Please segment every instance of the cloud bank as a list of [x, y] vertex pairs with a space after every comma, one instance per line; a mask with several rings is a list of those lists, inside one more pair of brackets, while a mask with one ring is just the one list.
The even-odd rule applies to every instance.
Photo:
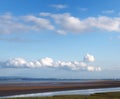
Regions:
[[[29, 31], [35, 32], [48, 31], [46, 30], [53, 31], [55, 33], [63, 34], [72, 33], [84, 33], [90, 31], [99, 31], [116, 32], [120, 32], [120, 17], [109, 17], [105, 16], [91, 17], [87, 17], [83, 19], [78, 17], [73, 16], [69, 13], [55, 14], [43, 12], [39, 13], [41, 14], [35, 15], [27, 15], [15, 16], [9, 13], [1, 14], [0, 17], [0, 32], [1, 34], [16, 33], [31, 32]], [[65, 6], [61, 5], [53, 5], [56, 6], [61, 7], [61, 8]]]
[[[94, 59], [94, 56], [92, 55], [89, 54], [85, 55], [85, 57], [86, 59], [83, 59], [83, 61], [55, 61], [51, 58], [48, 57], [37, 60], [32, 61], [28, 61], [22, 58], [18, 58], [10, 59], [6, 61], [2, 62], [0, 62], [0, 67], [3, 68], [43, 68], [41, 67], [56, 68], [69, 70], [80, 71], [101, 71], [101, 68], [100, 67], [92, 66], [88, 65], [88, 61], [89, 63], [94, 61], [93, 57]], [[87, 63], [86, 61], [87, 60]]]

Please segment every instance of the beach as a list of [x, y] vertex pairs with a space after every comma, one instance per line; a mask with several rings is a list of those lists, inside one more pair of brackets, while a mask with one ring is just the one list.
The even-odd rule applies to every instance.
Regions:
[[15, 95], [26, 94], [37, 93], [50, 92], [59, 91], [74, 90], [90, 89], [101, 88], [109, 88], [120, 87], [120, 81], [118, 80], [96, 80], [98, 81], [94, 81], [80, 82], [54, 82], [55, 81], [51, 82], [36, 82], [36, 83], [34, 82], [30, 83], [32, 82], [16, 83], [0, 83], [0, 96], [6, 96]]

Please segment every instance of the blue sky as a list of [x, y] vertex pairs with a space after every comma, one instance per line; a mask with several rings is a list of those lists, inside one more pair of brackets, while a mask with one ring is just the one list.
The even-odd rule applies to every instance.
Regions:
[[107, 1], [101, 0], [75, 0], [77, 1], [69, 0], [10, 0], [1, 0], [0, 7], [0, 44], [1, 48], [0, 49], [0, 76], [17, 76], [34, 77], [47, 78], [51, 77], [60, 78], [119, 78], [120, 76], [119, 71], [120, 73], [120, 54], [119, 56], [120, 44], [120, 6], [119, 8], [120, 0], [105, 0]]

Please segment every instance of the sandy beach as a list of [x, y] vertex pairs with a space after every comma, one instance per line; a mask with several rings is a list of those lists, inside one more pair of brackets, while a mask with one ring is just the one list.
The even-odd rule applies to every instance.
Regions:
[[30, 82], [24, 83], [1, 83], [0, 86], [0, 96], [5, 96], [14, 95], [23, 94], [38, 93], [45, 92], [58, 91], [73, 90], [87, 89], [100, 88], [105, 88], [120, 87], [120, 81], [112, 80], [100, 80], [102, 81], [98, 81], [82, 82], [45, 82], [29, 83]]

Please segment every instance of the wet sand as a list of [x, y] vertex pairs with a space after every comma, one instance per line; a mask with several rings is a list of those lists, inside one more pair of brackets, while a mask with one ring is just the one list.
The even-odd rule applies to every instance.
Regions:
[[88, 89], [101, 88], [105, 88], [120, 87], [120, 81], [114, 80], [102, 80], [100, 81], [81, 82], [45, 82], [29, 83], [30, 82], [24, 83], [1, 83], [0, 86], [0, 96], [18, 95], [23, 94], [38, 93], [45, 92], [58, 91], [73, 90]]

